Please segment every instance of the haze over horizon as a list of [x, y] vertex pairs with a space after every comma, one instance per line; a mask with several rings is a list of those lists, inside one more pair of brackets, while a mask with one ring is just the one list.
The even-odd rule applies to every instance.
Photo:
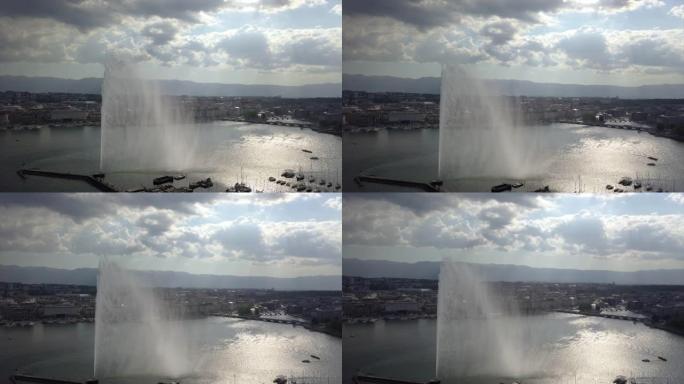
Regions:
[[684, 83], [684, 46], [680, 43], [684, 38], [684, 5], [674, 0], [571, 0], [499, 2], [495, 0], [446, 2], [431, 0], [380, 0], [370, 3], [359, 0], [348, 0], [343, 8], [343, 74], [379, 75], [415, 78], [440, 76], [440, 63], [458, 63], [478, 78], [526, 80], [554, 83], [587, 84], [605, 84], [625, 86]]

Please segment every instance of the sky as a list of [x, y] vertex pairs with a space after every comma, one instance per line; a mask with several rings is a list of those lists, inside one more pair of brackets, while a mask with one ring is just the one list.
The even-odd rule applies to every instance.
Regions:
[[290, 85], [341, 82], [341, 0], [23, 0], [1, 0], [0, 5], [0, 75], [50, 76], [65, 78], [103, 77], [103, 64], [109, 55], [126, 58], [140, 64], [143, 75], [158, 79], [176, 79], [203, 82]]
[[438, 261], [448, 258], [465, 262], [521, 265], [544, 268], [596, 269], [618, 271], [628, 271], [684, 268], [684, 194], [623, 194], [619, 195], [533, 194], [414, 194], [410, 193], [362, 194], [344, 194], [343, 231], [343, 257], [370, 260], [387, 260], [403, 262]]
[[178, 271], [200, 274], [289, 277], [341, 274], [341, 194], [335, 194], [133, 194], [76, 194], [44, 193], [22, 194], [2, 193], [0, 197], [0, 217], [13, 219], [0, 221], [0, 265], [37, 266], [68, 269], [97, 266], [101, 257], [109, 257], [130, 269]]
[[516, 79], [543, 82], [635, 86], [649, 84], [684, 84], [684, 4], [679, 0], [509, 0], [345, 0], [343, 10], [343, 73], [408, 77], [440, 76], [441, 63], [459, 63], [480, 78]]

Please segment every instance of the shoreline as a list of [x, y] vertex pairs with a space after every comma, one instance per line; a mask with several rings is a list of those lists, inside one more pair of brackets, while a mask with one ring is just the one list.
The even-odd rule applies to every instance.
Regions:
[[[592, 317], [599, 317], [612, 320], [631, 321], [635, 321], [653, 329], [661, 330], [679, 336], [684, 337], [684, 330], [665, 325], [654, 323], [647, 318], [640, 319], [636, 318], [620, 318], [614, 315], [604, 314], [597, 314], [571, 311], [569, 310], [549, 310], [536, 312], [530, 315], [548, 314], [553, 313], [559, 313]], [[417, 316], [391, 317], [385, 317], [371, 318], [361, 317], [347, 318], [343, 319], [343, 324], [348, 325], [373, 325], [378, 321], [400, 321], [433, 320], [437, 321], [436, 315], [415, 315]]]

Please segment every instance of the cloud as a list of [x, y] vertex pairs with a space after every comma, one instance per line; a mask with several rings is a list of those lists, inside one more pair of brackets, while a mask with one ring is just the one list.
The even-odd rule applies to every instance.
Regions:
[[327, 199], [324, 203], [325, 206], [336, 210], [341, 210], [342, 208], [342, 198], [339, 196], [336, 197]]
[[[658, 201], [633, 202], [630, 197], [615, 199], [600, 197], [582, 197], [554, 195], [529, 199], [523, 193], [519, 199], [485, 194], [459, 194], [454, 196], [409, 194], [386, 194], [368, 197], [363, 194], [350, 194], [344, 196], [343, 231], [345, 246], [412, 248], [419, 254], [422, 247], [438, 250], [471, 250], [545, 254], [550, 253], [563, 255], [567, 257], [588, 255], [597, 259], [614, 258], [664, 260], [684, 260], [684, 216], [684, 212], [677, 214], [636, 214], [628, 212], [632, 206], [648, 207], [655, 203], [663, 209], [679, 204], [661, 197]], [[572, 209], [578, 206], [591, 206], [591, 209]], [[614, 213], [623, 209], [626, 213]]]
[[684, 5], [680, 5], [672, 7], [668, 13], [669, 14], [676, 17], [684, 19]]
[[[664, 3], [657, 0], [623, 0], [523, 1], [513, 3], [494, 0], [478, 1], [396, 0], [377, 1], [370, 4], [360, 0], [346, 1], [343, 11], [344, 60], [428, 63], [454, 63], [467, 64], [484, 63], [507, 66], [552, 67], [559, 70], [584, 69], [603, 73], [640, 74], [654, 73], [679, 74], [684, 73], [684, 48], [680, 43], [684, 33], [681, 28], [668, 28], [659, 27], [634, 29], [624, 28], [608, 29], [606, 21], [615, 14], [662, 7]], [[573, 29], [563, 29], [559, 20], [577, 17], [594, 18]], [[669, 13], [676, 16], [684, 12], [675, 6]]]
[[264, 33], [252, 28], [246, 28], [235, 33], [225, 38], [218, 43], [217, 47], [227, 53], [231, 59], [237, 61], [244, 67], [256, 66], [261, 68], [271, 66], [273, 62], [269, 41]]
[[524, 0], [516, 1], [514, 5], [508, 2], [496, 0], [463, 0], [449, 1], [427, 0], [378, 0], [370, 2], [361, 0], [345, 0], [343, 10], [345, 15], [356, 16], [366, 16], [390, 18], [408, 25], [424, 30], [436, 27], [456, 24], [465, 16], [496, 16], [502, 18], [520, 19], [526, 21], [537, 21], [539, 13], [555, 11], [562, 7], [564, 2], [560, 0]]
[[567, 55], [571, 62], [582, 63], [577, 66], [584, 66], [597, 69], [607, 69], [614, 62], [608, 49], [607, 41], [604, 35], [600, 32], [588, 31], [578, 31], [572, 35], [564, 38], [556, 43], [556, 47]]
[[[339, 219], [320, 219], [312, 214], [325, 207], [339, 210], [341, 198], [324, 195], [268, 194], [234, 195], [204, 194], [192, 195], [86, 194], [6, 194], [0, 197], [0, 216], [16, 218], [0, 222], [0, 259], [4, 252], [22, 252], [34, 255], [101, 255], [144, 258], [157, 257], [180, 260], [204, 260], [275, 264], [292, 263], [337, 266], [341, 257], [341, 223]], [[268, 216], [286, 217], [293, 216], [289, 209], [304, 210], [300, 220], [274, 219]], [[335, 217], [326, 209], [325, 217]], [[305, 212], [313, 212], [309, 219]]]
[[141, 32], [142, 35], [151, 39], [152, 43], [156, 45], [165, 45], [171, 41], [175, 38], [178, 32], [177, 26], [173, 23], [169, 21], [162, 21], [146, 25]]
[[[7, 0], [0, 3], [0, 62], [31, 62], [76, 64], [103, 63], [108, 55], [130, 57], [136, 61], [172, 67], [188, 65], [229, 71], [250, 69], [273, 72], [326, 73], [338, 73], [341, 66], [341, 28], [327, 27], [303, 28], [299, 22], [277, 14], [301, 8], [321, 7], [316, 11], [329, 18], [329, 4], [324, 0], [212, 0], [185, 1], [177, 0], [132, 0], [117, 2], [98, 0], [82, 0], [28, 1]], [[232, 19], [245, 20], [236, 22]]]
[[88, 30], [100, 27], [107, 27], [128, 17], [137, 18], [149, 18], [156, 17], [196, 23], [200, 21], [200, 14], [205, 13], [213, 13], [221, 10], [242, 11], [261, 11], [270, 12], [287, 10], [307, 6], [321, 5], [325, 4], [325, 0], [260, 0], [250, 1], [238, 0], [234, 1], [216, 0], [137, 0], [117, 1], [95, 0], [52, 0], [48, 1], [38, 0], [3, 0], [0, 4], [0, 14], [14, 18], [49, 19], [84, 30]]

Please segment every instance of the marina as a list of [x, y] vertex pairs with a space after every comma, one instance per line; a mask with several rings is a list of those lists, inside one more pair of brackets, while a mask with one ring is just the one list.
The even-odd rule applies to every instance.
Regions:
[[678, 192], [684, 187], [684, 143], [631, 130], [589, 126], [574, 124], [550, 124], [524, 128], [532, 131], [528, 134], [534, 138], [535, 150], [540, 154], [534, 163], [537, 169], [527, 172], [521, 169], [519, 174], [500, 176], [494, 171], [484, 173], [472, 171], [472, 175], [458, 178], [440, 178], [438, 173], [439, 163], [438, 153], [439, 141], [439, 130], [382, 131], [367, 133], [345, 133], [345, 160], [344, 175], [345, 185], [353, 191], [418, 191], [423, 190], [412, 186], [354, 182], [355, 178], [370, 175], [381, 178], [415, 181], [419, 183], [428, 183], [432, 180], [441, 179], [444, 183], [440, 190], [447, 192], [490, 192], [492, 187], [504, 184], [524, 184], [517, 188], [511, 188], [515, 192], [531, 192], [548, 190], [557, 192], [616, 193], [613, 189], [606, 189], [607, 185], [616, 186], [624, 176], [640, 183], [641, 188], [634, 189], [633, 184], [627, 188], [620, 186], [622, 192]]
[[[203, 191], [223, 192], [242, 183], [253, 191], [276, 192], [292, 191], [292, 188], [269, 182], [269, 177], [280, 175], [285, 168], [297, 169], [301, 167], [308, 178], [314, 177], [317, 184], [320, 178], [326, 179], [326, 186], [316, 186], [321, 190], [342, 190], [342, 180], [335, 181], [335, 174], [342, 176], [341, 167], [342, 140], [338, 136], [315, 132], [307, 128], [302, 130], [272, 125], [227, 122], [198, 123], [198, 144], [203, 150], [196, 155], [192, 169], [176, 170], [137, 170], [104, 172], [100, 170], [100, 140], [98, 127], [44, 127], [31, 131], [0, 131], [0, 145], [5, 159], [0, 166], [0, 189], [7, 191], [87, 191], [94, 190], [187, 192], [191, 183], [211, 178], [212, 185], [208, 187], [199, 186]], [[320, 159], [310, 160], [311, 154], [301, 151], [303, 144]], [[333, 184], [327, 188], [327, 180]], [[153, 184], [156, 178], [159, 184]], [[246, 190], [239, 185], [239, 190]]]

